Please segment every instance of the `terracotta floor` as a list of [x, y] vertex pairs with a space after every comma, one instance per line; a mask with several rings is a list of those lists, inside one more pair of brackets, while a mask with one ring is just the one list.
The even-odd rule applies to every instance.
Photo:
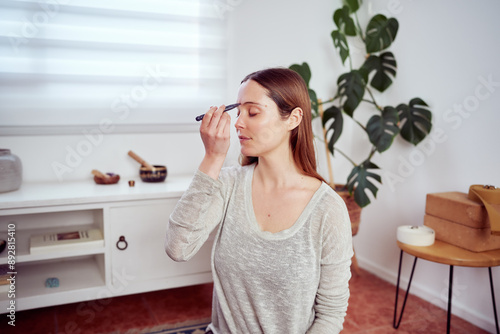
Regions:
[[[361, 269], [361, 276], [353, 275], [350, 284], [351, 296], [342, 334], [349, 334], [357, 333], [382, 334], [394, 333], [403, 334], [412, 333], [419, 334], [438, 334], [446, 333], [447, 321], [447, 312], [413, 295], [409, 294], [401, 324], [397, 330], [392, 327], [394, 314], [395, 286]], [[458, 317], [452, 315], [450, 332], [454, 334], [478, 334], [487, 332]], [[398, 316], [404, 299], [404, 291], [400, 290], [398, 305]]]
[[[105, 300], [78, 303], [17, 312], [15, 329], [7, 324], [5, 315], [0, 316], [0, 333], [45, 334], [54, 334], [139, 333], [145, 328], [159, 328], [163, 325], [209, 318], [211, 311], [211, 302], [212, 288], [211, 284], [119, 297]], [[354, 275], [351, 281], [351, 296], [343, 333], [382, 333], [416, 333], [429, 334], [446, 332], [446, 311], [410, 295], [402, 322], [398, 331], [392, 328], [395, 286], [363, 270], [361, 276]], [[452, 333], [460, 334], [488, 333], [459, 318], [452, 317]], [[404, 297], [402, 293], [400, 298], [401, 304]]]

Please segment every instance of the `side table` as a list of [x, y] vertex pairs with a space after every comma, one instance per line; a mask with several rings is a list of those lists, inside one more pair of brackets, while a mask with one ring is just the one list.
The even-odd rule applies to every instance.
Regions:
[[[436, 239], [432, 246], [414, 246], [402, 243], [398, 241], [398, 246], [401, 250], [399, 263], [395, 302], [393, 326], [396, 330], [399, 327], [403, 314], [410, 288], [417, 260], [419, 258], [433, 262], [450, 265], [449, 276], [448, 300], [447, 319], [447, 333], [450, 333], [450, 327], [452, 300], [453, 266], [474, 267], [487, 267], [489, 272], [490, 287], [497, 334], [500, 334], [495, 299], [494, 290], [491, 267], [500, 266], [500, 250], [496, 250], [476, 253], [458, 247]], [[404, 251], [405, 252], [415, 257], [412, 268], [402, 307], [398, 321], [396, 322], [397, 316], [398, 296], [403, 255]]]

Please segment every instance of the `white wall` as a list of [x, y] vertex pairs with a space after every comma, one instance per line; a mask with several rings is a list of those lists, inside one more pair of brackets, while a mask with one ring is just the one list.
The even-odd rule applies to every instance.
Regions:
[[147, 134], [143, 133], [121, 134], [112, 132], [105, 134], [94, 133], [90, 136], [78, 132], [73, 135], [66, 135], [52, 136], [48, 135], [30, 136], [18, 136], [0, 137], [0, 147], [7, 148], [21, 159], [23, 166], [23, 182], [66, 182], [88, 180], [92, 182], [91, 170], [96, 169], [102, 172], [112, 172], [120, 175], [121, 179], [125, 181], [131, 179], [139, 180], [139, 170], [140, 164], [127, 155], [128, 150], [132, 150], [144, 159], [152, 164], [167, 166], [168, 175], [191, 174], [195, 171], [203, 155], [203, 149], [198, 132], [161, 134], [155, 133]]
[[[429, 1], [389, 0], [385, 1], [365, 1], [363, 19], [381, 11], [398, 19], [401, 25], [395, 44], [392, 48], [398, 62], [398, 74], [394, 85], [379, 103], [398, 104], [418, 95], [429, 104], [434, 114], [434, 128], [429, 138], [416, 148], [398, 139], [390, 151], [376, 158], [376, 162], [385, 172], [382, 186], [375, 201], [363, 211], [360, 233], [353, 239], [360, 266], [391, 282], [396, 282], [399, 253], [395, 240], [397, 226], [406, 224], [423, 225], [426, 193], [456, 191], [467, 192], [469, 185], [475, 183], [500, 184], [500, 137], [498, 127], [500, 123], [500, 67], [498, 60], [500, 41], [496, 35], [500, 29], [500, 22], [497, 18], [500, 8], [500, 3], [494, 0], [474, 2], [464, 0]], [[235, 96], [239, 81], [249, 72], [271, 66], [288, 66], [293, 63], [306, 61], [311, 65], [313, 76], [311, 85], [321, 97], [333, 96], [334, 83], [341, 72], [340, 62], [333, 49], [330, 34], [334, 27], [331, 15], [341, 2], [323, 0], [301, 1], [285, 1], [243, 0], [234, 2], [234, 8], [226, 13], [230, 20], [230, 55], [229, 96]], [[487, 270], [456, 267], [452, 312], [492, 332], [494, 325]], [[448, 267], [421, 260], [418, 264], [411, 292], [446, 309]], [[348, 127], [340, 145], [356, 157], [364, 157], [358, 139], [361, 135], [354, 127]], [[351, 167], [337, 157], [334, 161], [336, 182], [344, 181]], [[412, 259], [407, 254], [403, 271], [404, 285], [409, 275]], [[494, 268], [495, 286], [500, 290], [500, 269]], [[482, 83], [487, 80], [494, 82], [487, 87]]]

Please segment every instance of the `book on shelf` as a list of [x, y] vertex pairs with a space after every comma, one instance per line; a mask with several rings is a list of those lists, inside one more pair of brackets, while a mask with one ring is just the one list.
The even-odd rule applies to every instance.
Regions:
[[[8, 280], [11, 276], [10, 274], [7, 274], [11, 271], [8, 264], [3, 264], [1, 265], [0, 266], [0, 286], [7, 285], [10, 283]], [[1, 288], [0, 290], [1, 292]]]
[[104, 246], [104, 242], [101, 230], [99, 229], [88, 229], [86, 230], [77, 230], [68, 232], [50, 233], [48, 234], [34, 235], [30, 237], [30, 254], [43, 254], [58, 251], [67, 251], [98, 248]]
[[2, 293], [6, 293], [9, 291], [10, 285], [10, 281], [7, 279], [11, 278], [11, 274], [7, 274], [11, 271], [8, 264], [2, 264], [4, 265], [0, 265], [0, 299], [7, 296], [2, 295]]

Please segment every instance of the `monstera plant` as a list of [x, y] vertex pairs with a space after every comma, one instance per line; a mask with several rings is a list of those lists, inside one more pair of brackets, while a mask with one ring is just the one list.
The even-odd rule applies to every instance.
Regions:
[[[375, 154], [388, 151], [397, 135], [415, 145], [422, 141], [430, 131], [432, 126], [432, 114], [424, 100], [418, 97], [413, 98], [407, 103], [401, 103], [394, 106], [380, 106], [375, 99], [391, 86], [396, 75], [397, 63], [394, 54], [387, 50], [393, 43], [397, 35], [399, 24], [395, 18], [388, 18], [380, 14], [373, 16], [363, 31], [357, 16], [362, 0], [344, 0], [342, 8], [335, 10], [333, 20], [337, 28], [331, 34], [333, 45], [338, 52], [340, 60], [347, 71], [339, 76], [336, 82], [336, 90], [331, 98], [320, 100], [310, 86], [311, 72], [309, 65], [305, 62], [301, 64], [294, 64], [289, 67], [301, 75], [308, 86], [314, 118], [321, 117], [325, 140], [329, 151], [332, 155], [338, 153], [344, 156], [353, 164], [353, 168], [347, 179], [346, 186], [358, 205], [364, 207], [370, 203], [368, 191], [376, 197], [378, 186], [382, 181], [378, 167], [372, 160]], [[336, 146], [338, 140], [342, 133], [345, 118], [350, 119], [363, 129], [363, 133], [370, 148], [368, 156], [358, 164]], [[366, 51], [366, 56], [362, 59], [360, 67], [354, 67], [356, 53], [350, 47], [356, 38], [361, 40]], [[362, 105], [368, 105], [373, 114], [364, 125], [356, 118], [356, 112]]]

